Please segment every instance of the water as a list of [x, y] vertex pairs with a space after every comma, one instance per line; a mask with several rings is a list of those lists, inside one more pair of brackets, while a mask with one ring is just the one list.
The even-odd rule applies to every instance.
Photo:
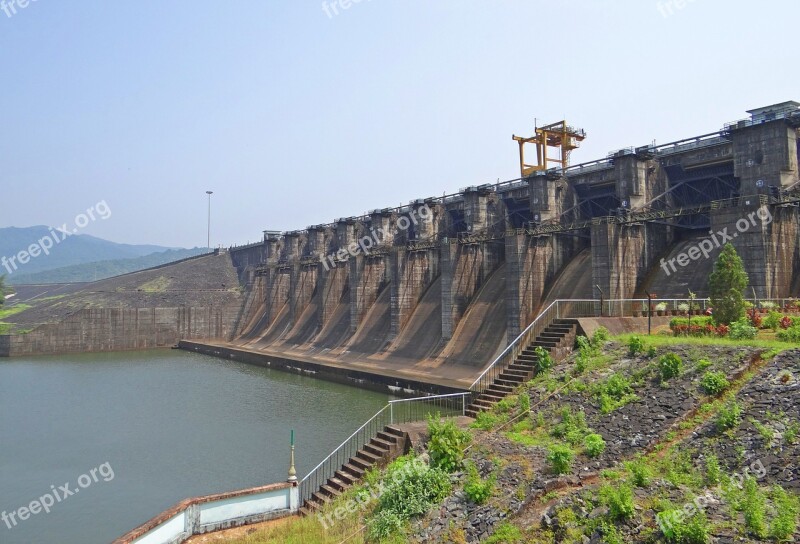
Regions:
[[390, 399], [388, 395], [206, 356], [171, 350], [165, 351], [10, 359], [0, 359], [0, 512], [13, 512], [42, 496], [67, 484], [79, 492], [11, 528], [0, 519], [0, 544], [88, 544], [109, 542], [185, 498], [245, 488], [286, 480], [288, 470], [290, 429], [295, 428], [297, 472], [302, 477]]

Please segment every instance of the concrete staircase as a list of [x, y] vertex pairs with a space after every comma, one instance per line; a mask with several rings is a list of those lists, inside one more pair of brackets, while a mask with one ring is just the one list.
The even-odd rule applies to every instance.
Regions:
[[371, 468], [383, 466], [405, 453], [408, 437], [407, 433], [395, 426], [388, 425], [361, 449], [315, 492], [311, 496], [300, 509], [301, 515], [305, 516], [310, 515], [339, 496], [349, 488], [360, 481]]
[[551, 324], [525, 349], [518, 356], [479, 397], [475, 399], [465, 412], [466, 416], [476, 417], [479, 412], [489, 410], [502, 399], [513, 392], [521, 384], [529, 380], [534, 376], [537, 362], [535, 347], [541, 347], [546, 348], [556, 362], [568, 356], [574, 346], [578, 321], [574, 319], [557, 319]]

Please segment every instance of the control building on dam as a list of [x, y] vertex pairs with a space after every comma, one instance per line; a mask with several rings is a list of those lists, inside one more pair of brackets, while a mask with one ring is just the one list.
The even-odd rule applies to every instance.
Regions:
[[[519, 138], [522, 178], [513, 181], [464, 188], [456, 194], [415, 200], [400, 208], [376, 209], [360, 217], [348, 217], [294, 232], [265, 232], [263, 242], [231, 249], [231, 256], [249, 290], [232, 342], [239, 348], [308, 361], [355, 366], [390, 375], [394, 368], [423, 381], [437, 377], [466, 380], [475, 376], [536, 317], [538, 311], [551, 300], [591, 298], [622, 299], [654, 294], [661, 298], [686, 298], [689, 290], [704, 298], [708, 293], [707, 280], [722, 242], [731, 241], [745, 262], [751, 290], [758, 298], [782, 298], [800, 294], [800, 248], [798, 244], [798, 135], [800, 103], [789, 102], [749, 111], [749, 117], [714, 132], [671, 143], [622, 149], [591, 162], [568, 166], [565, 157], [585, 134], [563, 123], [536, 130], [540, 138]], [[536, 144], [537, 165], [526, 165], [524, 147]], [[555, 148], [563, 153], [558, 161], [546, 158]]]

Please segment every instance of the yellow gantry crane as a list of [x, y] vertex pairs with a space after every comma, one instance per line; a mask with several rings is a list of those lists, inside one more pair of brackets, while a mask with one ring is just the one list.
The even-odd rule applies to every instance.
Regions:
[[[568, 125], [565, 120], [545, 126], [535, 128], [535, 136], [527, 138], [514, 135], [511, 137], [519, 143], [521, 176], [526, 177], [538, 172], [548, 170], [552, 164], [564, 169], [569, 165], [569, 153], [579, 147], [581, 142], [587, 137], [584, 129], [577, 129]], [[525, 144], [536, 144], [537, 164], [527, 164], [525, 160]]]

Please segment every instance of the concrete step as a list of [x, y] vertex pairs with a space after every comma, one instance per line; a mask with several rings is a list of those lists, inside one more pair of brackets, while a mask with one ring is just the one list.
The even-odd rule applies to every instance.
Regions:
[[395, 447], [395, 440], [390, 441], [386, 440], [379, 437], [378, 438], [374, 438], [369, 442], [388, 451]]
[[[357, 455], [350, 459], [350, 463], [361, 468], [365, 472], [371, 469], [372, 467], [380, 458], [362, 450], [357, 453]], [[371, 458], [364, 458], [367, 454], [371, 456]]]
[[522, 365], [515, 362], [507, 367], [508, 371], [509, 370], [521, 371], [527, 375], [534, 371], [534, 367], [527, 365]]
[[405, 437], [405, 433], [399, 428], [391, 425], [387, 425], [386, 427], [385, 425], [384, 431], [389, 434], [396, 436], [399, 438], [403, 438]]
[[499, 393], [502, 393], [506, 395], [511, 394], [514, 390], [514, 388], [496, 383], [493, 383], [486, 391], [495, 391]]
[[299, 509], [299, 514], [303, 517], [307, 517], [313, 514], [313, 513], [315, 509], [311, 509], [305, 506], [304, 506]]
[[343, 470], [339, 470], [335, 472], [334, 476], [347, 485], [348, 487], [353, 485], [359, 481], [359, 478], [352, 474]]
[[400, 437], [389, 433], [385, 431], [379, 431], [377, 437], [382, 440], [393, 445], [395, 445], [400, 441]]
[[522, 377], [527, 377], [530, 371], [528, 369], [518, 370], [512, 369], [509, 367], [504, 370], [502, 374], [514, 375]]
[[312, 494], [312, 499], [317, 503], [320, 505], [324, 505], [327, 504], [332, 501], [332, 498], [327, 496], [320, 492], [316, 492]]
[[338, 470], [334, 476], [328, 480], [328, 484], [335, 489], [340, 492], [342, 492], [349, 488], [353, 484], [346, 481], [342, 478], [338, 476], [339, 472]]
[[360, 466], [356, 465], [352, 463], [348, 463], [343, 466], [341, 470], [351, 475], [351, 477], [358, 481], [364, 477], [366, 471]]
[[502, 377], [502, 374], [499, 378], [494, 381], [494, 384], [499, 385], [505, 386], [511, 388], [512, 390], [517, 387], [518, 387], [522, 380], [508, 380]]
[[341, 495], [341, 491], [338, 490], [331, 486], [327, 484], [323, 484], [320, 489], [320, 493], [321, 493], [333, 499]]
[[371, 442], [365, 445], [363, 449], [368, 452], [374, 455], [379, 459], [384, 458], [389, 452], [389, 448], [384, 448]]
[[359, 479], [363, 477], [367, 470], [368, 470], [372, 467], [373, 463], [365, 460], [360, 457], [352, 457], [349, 462], [345, 467], [349, 465], [360, 469], [361, 473], [354, 473], [354, 475], [357, 475]]
[[504, 398], [509, 395], [512, 391], [507, 391], [511, 388], [501, 389], [499, 388], [500, 386], [493, 385], [487, 389], [486, 392], [487, 393], [494, 397], [500, 397]]

